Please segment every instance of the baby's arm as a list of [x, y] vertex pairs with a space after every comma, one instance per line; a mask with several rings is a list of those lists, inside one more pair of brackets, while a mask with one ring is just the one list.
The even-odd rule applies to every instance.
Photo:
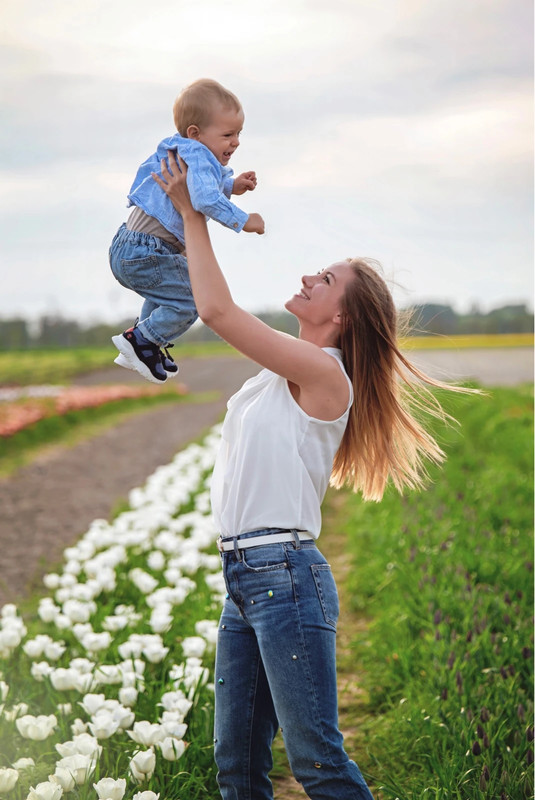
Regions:
[[263, 221], [258, 214], [249, 215], [230, 201], [220, 187], [220, 173], [217, 165], [212, 163], [202, 152], [197, 151], [190, 154], [188, 161], [187, 183], [193, 207], [198, 211], [237, 232], [241, 231], [263, 233]]

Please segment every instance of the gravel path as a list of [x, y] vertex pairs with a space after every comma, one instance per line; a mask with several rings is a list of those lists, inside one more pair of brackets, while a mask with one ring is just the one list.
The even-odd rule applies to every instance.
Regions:
[[[42, 575], [59, 562], [65, 547], [76, 542], [95, 518], [107, 518], [120, 500], [125, 499], [132, 488], [143, 485], [146, 479], [159, 465], [168, 463], [177, 451], [217, 421], [224, 411], [227, 399], [246, 379], [258, 371], [259, 366], [238, 356], [206, 359], [184, 360], [180, 365], [180, 378], [192, 392], [219, 391], [218, 399], [205, 403], [169, 405], [128, 418], [105, 432], [70, 448], [55, 447], [8, 479], [0, 479], [0, 607], [6, 602], [16, 602], [28, 592], [40, 588]], [[412, 351], [411, 356], [416, 363], [435, 377], [452, 380], [473, 378], [486, 385], [507, 385], [533, 380], [533, 348], [467, 351]], [[77, 382], [81, 385], [142, 381], [136, 373], [113, 367], [108, 370], [80, 377]]]

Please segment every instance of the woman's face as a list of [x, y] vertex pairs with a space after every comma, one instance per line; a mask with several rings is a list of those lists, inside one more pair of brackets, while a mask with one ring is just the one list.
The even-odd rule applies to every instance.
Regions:
[[347, 286], [354, 278], [354, 272], [348, 262], [338, 262], [313, 275], [306, 275], [302, 277], [302, 289], [285, 303], [285, 308], [292, 313], [300, 320], [305, 320], [319, 324], [335, 320], [339, 312], [341, 301]]

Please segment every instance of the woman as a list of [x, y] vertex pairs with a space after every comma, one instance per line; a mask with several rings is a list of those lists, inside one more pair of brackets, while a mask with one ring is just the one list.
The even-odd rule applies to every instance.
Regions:
[[[230, 399], [212, 482], [212, 510], [221, 534], [219, 545], [228, 593], [220, 623], [216, 661], [215, 755], [223, 800], [271, 800], [271, 743], [280, 725], [292, 771], [310, 798], [318, 800], [369, 800], [372, 796], [356, 764], [345, 753], [337, 718], [335, 634], [338, 611], [337, 590], [328, 564], [315, 545], [321, 528], [320, 506], [330, 479], [336, 487], [348, 482], [366, 498], [379, 500], [389, 479], [400, 489], [422, 484], [424, 457], [439, 462], [444, 456], [434, 440], [413, 417], [401, 389], [403, 382], [437, 415], [442, 412], [420, 381], [433, 382], [405, 361], [396, 344], [396, 314], [389, 291], [377, 272], [365, 260], [339, 261], [316, 275], [303, 276], [301, 288], [285, 305], [299, 320], [299, 339], [277, 332], [235, 304], [213, 252], [204, 217], [192, 209], [185, 180], [186, 165], [169, 153], [169, 167], [162, 161], [162, 178], [153, 175], [183, 217], [192, 290], [200, 319], [232, 346], [265, 368]], [[420, 380], [413, 386], [406, 375], [411, 373]]]

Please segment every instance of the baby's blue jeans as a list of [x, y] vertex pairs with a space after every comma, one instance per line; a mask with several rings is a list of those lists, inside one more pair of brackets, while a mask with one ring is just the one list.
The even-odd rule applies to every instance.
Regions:
[[[335, 633], [338, 615], [338, 595], [330, 567], [313, 541], [267, 545], [221, 553], [228, 594], [221, 617], [218, 638], [215, 680], [216, 707], [215, 716], [215, 757], [218, 770], [218, 782], [223, 800], [273, 800], [272, 786], [268, 776], [272, 766], [271, 744], [280, 725], [292, 772], [312, 800], [374, 800], [356, 764], [347, 757], [338, 724], [335, 649]], [[269, 529], [250, 533], [244, 537], [270, 533]]]
[[124, 223], [119, 229], [112, 242], [109, 253], [110, 266], [115, 277], [121, 285], [134, 291], [145, 299], [139, 317], [138, 328], [145, 337], [159, 346], [165, 346], [186, 331], [198, 317], [192, 294], [187, 261], [174, 246], [152, 235], [129, 230]]

